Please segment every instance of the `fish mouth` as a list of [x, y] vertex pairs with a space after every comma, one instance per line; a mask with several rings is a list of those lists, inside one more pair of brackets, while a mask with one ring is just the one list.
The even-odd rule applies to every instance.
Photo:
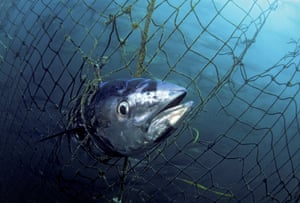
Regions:
[[167, 104], [166, 106], [157, 113], [157, 115], [162, 112], [168, 109], [174, 108], [175, 107], [179, 105], [182, 100], [183, 100], [186, 95], [186, 91], [184, 89], [182, 90], [178, 90], [176, 93], [176, 94], [173, 99], [170, 99], [172, 100], [168, 103]]
[[170, 135], [172, 131], [176, 130], [177, 127], [186, 116], [192, 109], [193, 103], [193, 101], [190, 101], [180, 104], [186, 95], [186, 89], [184, 88], [179, 88], [181, 89], [174, 90], [170, 93], [170, 97], [166, 103], [166, 105], [162, 107], [162, 109], [155, 114], [152, 118], [148, 129], [148, 134], [152, 135], [150, 139], [153, 141], [158, 142], [164, 139]]

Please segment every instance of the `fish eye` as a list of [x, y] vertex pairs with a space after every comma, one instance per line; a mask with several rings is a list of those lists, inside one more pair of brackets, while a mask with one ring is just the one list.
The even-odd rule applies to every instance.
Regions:
[[122, 116], [127, 116], [129, 113], [129, 103], [127, 101], [123, 101], [119, 103], [117, 109], [117, 113]]

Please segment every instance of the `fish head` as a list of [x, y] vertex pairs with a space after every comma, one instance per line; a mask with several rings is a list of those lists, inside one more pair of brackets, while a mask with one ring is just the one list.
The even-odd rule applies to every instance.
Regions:
[[177, 85], [161, 81], [139, 78], [127, 80], [114, 80], [106, 82], [100, 84], [97, 92], [94, 98], [92, 107], [94, 112], [95, 120], [93, 127], [95, 128], [92, 137], [98, 147], [108, 154], [116, 154], [124, 156], [129, 156], [137, 154], [147, 150], [156, 145], [169, 136], [178, 126], [178, 125], [191, 110], [193, 103], [192, 101], [181, 104], [180, 103], [186, 94], [186, 89]]

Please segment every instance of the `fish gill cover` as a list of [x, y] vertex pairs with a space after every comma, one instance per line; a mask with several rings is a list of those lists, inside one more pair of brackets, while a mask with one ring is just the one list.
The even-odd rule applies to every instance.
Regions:
[[[198, 202], [281, 202], [296, 201], [300, 199], [299, 105], [300, 97], [299, 44], [297, 39], [290, 41], [289, 50], [285, 48], [276, 50], [280, 38], [273, 37], [274, 33], [263, 34], [265, 26], [277, 11], [288, 3], [274, 0], [245, 1], [177, 0], [122, 1], [70, 0], [1, 0], [0, 5], [0, 160], [0, 201], [5, 202]], [[129, 157], [91, 156], [79, 138], [74, 140], [74, 133], [60, 133], [69, 130], [70, 122], [74, 118], [70, 112], [76, 102], [101, 82], [113, 79], [142, 77], [171, 82], [187, 89], [187, 98], [194, 101], [193, 111], [176, 132], [166, 140], [140, 157]], [[264, 43], [258, 44], [259, 36], [264, 36]], [[273, 65], [266, 63], [271, 56]], [[60, 134], [52, 139], [41, 139]], [[288, 1], [293, 6], [297, 6], [296, 2]], [[285, 34], [286, 43], [290, 40]], [[285, 22], [278, 21], [282, 27]], [[269, 37], [274, 40], [268, 44]]]

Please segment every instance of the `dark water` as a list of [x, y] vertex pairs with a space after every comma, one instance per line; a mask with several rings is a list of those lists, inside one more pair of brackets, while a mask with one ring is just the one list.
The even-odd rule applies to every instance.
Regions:
[[195, 100], [194, 111], [177, 132], [158, 147], [139, 157], [130, 157], [124, 174], [124, 158], [112, 158], [108, 160], [96, 160], [83, 149], [76, 140], [65, 137], [38, 142], [41, 138], [66, 130], [68, 123], [67, 115], [75, 100], [83, 93], [88, 82], [96, 78], [99, 70], [102, 80], [135, 77], [146, 17], [147, 3], [143, 1], [78, 1], [74, 0], [58, 1], [0, 1], [0, 154], [0, 202], [116, 202], [119, 197], [125, 202], [297, 202], [299, 197], [299, 128], [300, 74], [298, 33], [299, 3], [295, 1], [250, 1], [246, 3], [237, 1], [156, 1], [149, 29], [143, 66], [144, 70], [141, 76], [173, 82], [188, 89], [187, 100]]

